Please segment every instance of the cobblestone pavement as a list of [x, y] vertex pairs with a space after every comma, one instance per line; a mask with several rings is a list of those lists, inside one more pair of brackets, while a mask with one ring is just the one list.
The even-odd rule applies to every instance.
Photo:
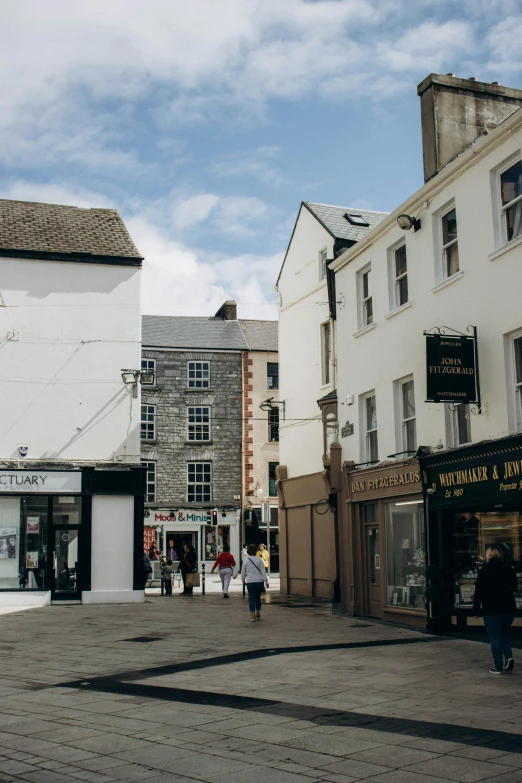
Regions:
[[271, 595], [260, 622], [250, 623], [244, 599], [235, 593], [227, 602], [217, 595], [172, 598], [150, 597], [144, 606], [56, 606], [0, 616], [2, 666], [0, 674], [0, 781], [29, 781], [36, 783], [142, 781], [146, 783], [248, 783], [294, 783], [371, 781], [375, 783], [425, 783], [494, 780], [500, 783], [522, 783], [522, 669], [501, 677], [489, 676], [489, 649], [483, 643], [432, 637], [409, 630], [333, 615], [328, 604]]

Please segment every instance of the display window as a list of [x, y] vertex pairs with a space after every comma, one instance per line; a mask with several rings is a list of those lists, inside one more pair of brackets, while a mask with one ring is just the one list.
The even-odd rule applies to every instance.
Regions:
[[387, 602], [389, 606], [420, 610], [425, 610], [426, 570], [426, 555], [423, 501], [406, 501], [402, 502], [385, 502], [387, 573]]
[[[519, 584], [522, 588], [522, 514], [518, 512], [460, 512], [451, 515], [448, 526], [450, 561], [453, 588], [453, 601], [455, 609], [472, 608], [476, 579], [484, 561], [486, 549], [493, 544], [499, 545], [504, 553], [504, 559], [512, 564], [519, 579]], [[517, 610], [522, 609], [522, 591], [515, 595]]]
[[205, 560], [208, 562], [214, 562], [218, 554], [222, 552], [224, 546], [230, 546], [230, 526], [207, 526], [203, 527], [202, 531], [204, 542], [203, 546], [205, 555]]

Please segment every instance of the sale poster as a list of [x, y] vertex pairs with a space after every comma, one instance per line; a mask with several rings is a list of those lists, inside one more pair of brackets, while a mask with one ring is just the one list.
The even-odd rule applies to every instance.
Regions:
[[33, 517], [27, 517], [27, 534], [39, 534], [39, 516]]

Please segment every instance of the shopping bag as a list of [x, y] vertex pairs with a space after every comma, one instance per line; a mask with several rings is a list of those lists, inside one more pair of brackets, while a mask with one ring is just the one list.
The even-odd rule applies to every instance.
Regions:
[[200, 585], [200, 574], [198, 573], [188, 573], [186, 576], [186, 586], [189, 587], [199, 587]]

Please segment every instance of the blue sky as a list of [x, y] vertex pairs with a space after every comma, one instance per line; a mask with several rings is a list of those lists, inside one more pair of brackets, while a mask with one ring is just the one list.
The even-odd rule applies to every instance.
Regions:
[[127, 0], [19, 0], [0, 6], [0, 61], [3, 77], [0, 87], [0, 197], [118, 208], [145, 259], [144, 274], [144, 313], [211, 315], [226, 297], [237, 299], [242, 317], [276, 317], [274, 283], [301, 199], [390, 211], [423, 183], [417, 84], [430, 72], [449, 73], [522, 88], [522, 0], [415, 0]]

